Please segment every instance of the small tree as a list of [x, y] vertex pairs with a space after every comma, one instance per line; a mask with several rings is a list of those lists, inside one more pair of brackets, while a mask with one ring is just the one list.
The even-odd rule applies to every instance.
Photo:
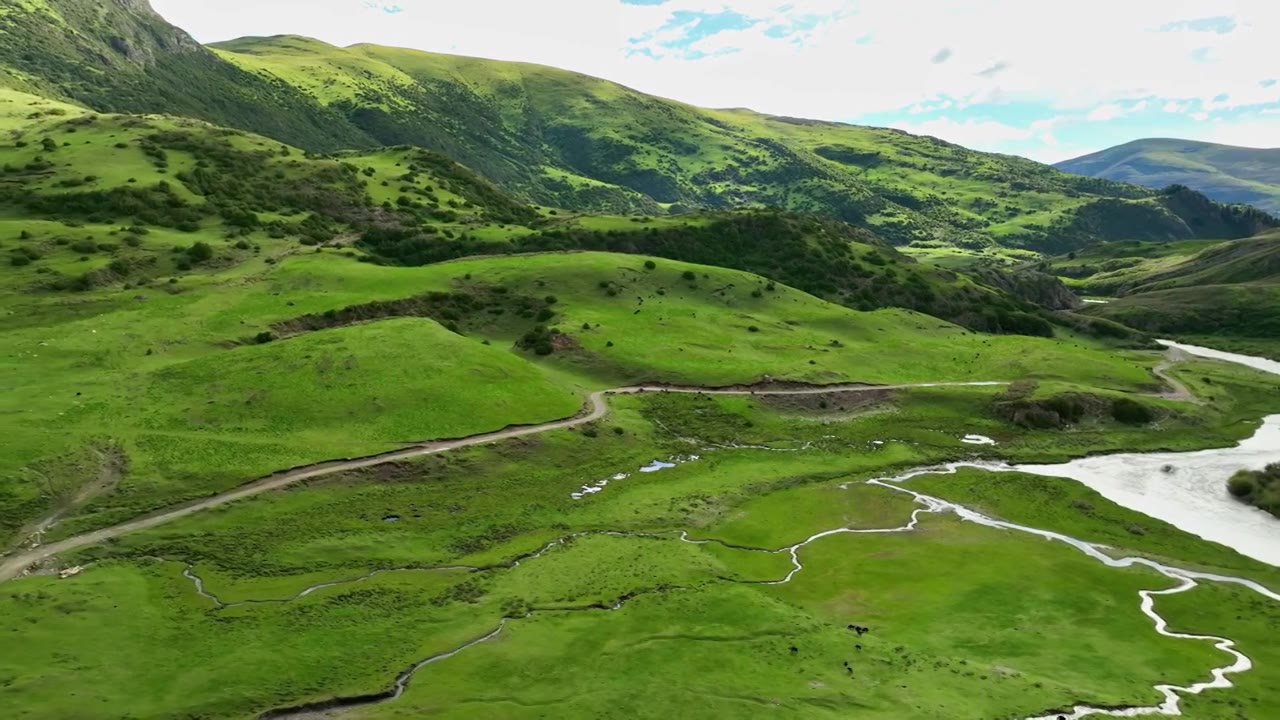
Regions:
[[1252, 495], [1256, 488], [1252, 473], [1246, 470], [1238, 472], [1228, 481], [1228, 491], [1236, 498], [1246, 498]]
[[187, 255], [193, 263], [201, 263], [212, 259], [214, 255], [213, 249], [209, 244], [202, 241], [196, 241], [187, 251]]

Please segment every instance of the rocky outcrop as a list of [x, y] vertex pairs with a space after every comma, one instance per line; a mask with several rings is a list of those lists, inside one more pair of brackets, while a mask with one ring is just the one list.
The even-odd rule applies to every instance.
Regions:
[[1006, 270], [995, 268], [983, 268], [972, 273], [978, 280], [990, 286], [1004, 291], [1018, 298], [1050, 310], [1071, 310], [1081, 308], [1084, 303], [1059, 278], [1030, 269]]

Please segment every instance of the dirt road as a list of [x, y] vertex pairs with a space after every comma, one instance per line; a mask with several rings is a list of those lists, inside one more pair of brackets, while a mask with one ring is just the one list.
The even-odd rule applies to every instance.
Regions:
[[1186, 352], [1176, 347], [1169, 347], [1164, 360], [1153, 368], [1153, 374], [1165, 382], [1169, 389], [1158, 394], [1160, 398], [1168, 400], [1201, 403], [1202, 401], [1194, 395], [1186, 385], [1171, 375], [1167, 371], [1174, 366], [1189, 359], [1190, 355]]
[[402, 449], [362, 458], [335, 460], [279, 472], [218, 495], [202, 499], [196, 502], [24, 551], [0, 560], [0, 582], [22, 575], [32, 566], [56, 555], [138, 531], [152, 528], [207, 509], [221, 506], [266, 492], [283, 488], [304, 480], [484, 444], [578, 426], [600, 419], [608, 413], [606, 396], [661, 392], [726, 395], [811, 395], [936, 387], [979, 386], [997, 386], [1009, 384], [1002, 382], [955, 382], [882, 385], [850, 384], [779, 388], [740, 386], [717, 388], [651, 385], [631, 386], [591, 393], [584, 411], [570, 418], [536, 425], [510, 427], [502, 430], [455, 439], [425, 442]]

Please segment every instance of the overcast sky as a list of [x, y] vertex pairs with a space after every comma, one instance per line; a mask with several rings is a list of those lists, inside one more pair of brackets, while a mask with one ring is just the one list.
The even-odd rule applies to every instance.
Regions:
[[1016, 153], [1050, 163], [1141, 137], [1180, 137], [1258, 147], [1280, 146], [1280, 0], [1075, 0], [1050, 4], [1041, 0], [394, 0], [151, 0], [158, 11], [205, 43], [248, 35], [301, 34], [342, 46], [364, 42], [552, 65], [607, 78], [650, 93], [708, 107], [748, 107], [762, 112], [896, 127], [984, 150]]

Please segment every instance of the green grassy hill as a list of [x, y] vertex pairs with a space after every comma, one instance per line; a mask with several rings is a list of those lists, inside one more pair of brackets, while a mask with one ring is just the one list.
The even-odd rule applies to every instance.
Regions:
[[1070, 173], [1157, 188], [1175, 184], [1188, 186], [1220, 202], [1252, 205], [1274, 214], [1280, 213], [1280, 149], [1248, 148], [1178, 139], [1158, 138], [1138, 140], [1088, 155], [1058, 163], [1054, 166]]
[[0, 4], [0, 85], [81, 104], [103, 112], [158, 113], [199, 118], [220, 125], [254, 131], [297, 146], [330, 151], [372, 142], [335, 112], [318, 105], [294, 87], [265, 80], [223, 61], [153, 11], [147, 0], [3, 0]]
[[743, 110], [708, 110], [645, 95], [610, 82], [552, 68], [365, 45], [340, 48], [300, 37], [247, 38], [204, 48], [154, 14], [144, 0], [107, 6], [102, 12], [86, 0], [47, 0], [37, 3], [11, 1], [0, 21], [0, 63], [12, 88], [69, 99], [104, 112], [166, 112], [251, 131], [315, 152], [411, 144], [444, 153], [529, 203], [592, 212], [661, 214], [691, 210], [767, 206], [834, 217], [866, 227], [896, 246], [914, 245], [921, 253], [942, 247], [1007, 254], [1012, 250], [1059, 252], [1102, 239], [1175, 239], [1247, 236], [1275, 223], [1267, 217], [1174, 198], [1137, 187], [1067, 174], [1021, 158], [978, 153], [939, 140], [890, 130], [770, 116]]
[[[1219, 208], [1183, 206], [1155, 193], [1104, 181], [1084, 180], [1020, 158], [979, 153], [931, 138], [913, 136], [899, 131], [763, 115], [746, 110], [709, 110], [649, 96], [607, 81], [551, 68], [366, 45], [338, 48], [304, 37], [244, 38], [214, 46], [223, 58], [245, 69], [304, 90], [323, 105], [343, 111], [354, 125], [383, 142], [410, 142], [442, 151], [536, 203], [597, 210], [678, 211], [694, 208], [765, 206], [829, 215], [867, 227], [895, 245], [958, 245], [976, 250], [993, 244], [1038, 250], [1075, 246], [1097, 238], [1180, 238], [1200, 236], [1199, 219], [1206, 211], [1217, 220]], [[1256, 231], [1253, 219], [1229, 217], [1234, 233]]]
[[1150, 333], [1196, 340], [1206, 344], [1273, 356], [1280, 353], [1280, 254], [1280, 233], [1270, 232], [1246, 240], [1220, 241], [1196, 241], [1163, 244], [1135, 242], [1105, 243], [1050, 262], [1049, 269], [1083, 294], [1115, 297], [1105, 304], [1089, 305], [1087, 314], [1117, 321]]
[[662, 217], [586, 215], [524, 205], [452, 160], [428, 151], [402, 146], [319, 157], [256, 135], [182, 118], [101, 114], [19, 92], [0, 90], [0, 120], [13, 141], [0, 145], [0, 200], [10, 209], [0, 219], [13, 237], [0, 251], [31, 287], [72, 292], [105, 286], [132, 287], [293, 247], [328, 245], [382, 264], [420, 265], [468, 256], [560, 250], [602, 250], [652, 255], [755, 272], [856, 309], [907, 307], [983, 331], [1047, 335], [1052, 332], [1032, 298], [1019, 298], [988, 282], [918, 263], [886, 246], [875, 236], [842, 223], [768, 211], [718, 211]]
[[580, 406], [582, 390], [642, 380], [719, 384], [774, 378], [813, 381], [861, 380], [870, 382], [968, 380], [1039, 377], [1124, 389], [1150, 382], [1144, 368], [1087, 342], [977, 335], [933, 318], [900, 310], [856, 312], [747, 273], [640, 256], [599, 253], [551, 254], [469, 259], [412, 269], [362, 263], [335, 250], [318, 252], [280, 246], [220, 268], [202, 268], [174, 282], [89, 289], [75, 295], [29, 291], [27, 268], [3, 268], [0, 326], [10, 347], [1, 420], [14, 450], [3, 455], [1, 517], [7, 535], [76, 495], [96, 466], [92, 459], [101, 447], [118, 447], [129, 467], [115, 492], [86, 504], [80, 519], [63, 524], [68, 530], [106, 523], [229, 487], [284, 466], [386, 450], [408, 441], [455, 436], [570, 415]]

